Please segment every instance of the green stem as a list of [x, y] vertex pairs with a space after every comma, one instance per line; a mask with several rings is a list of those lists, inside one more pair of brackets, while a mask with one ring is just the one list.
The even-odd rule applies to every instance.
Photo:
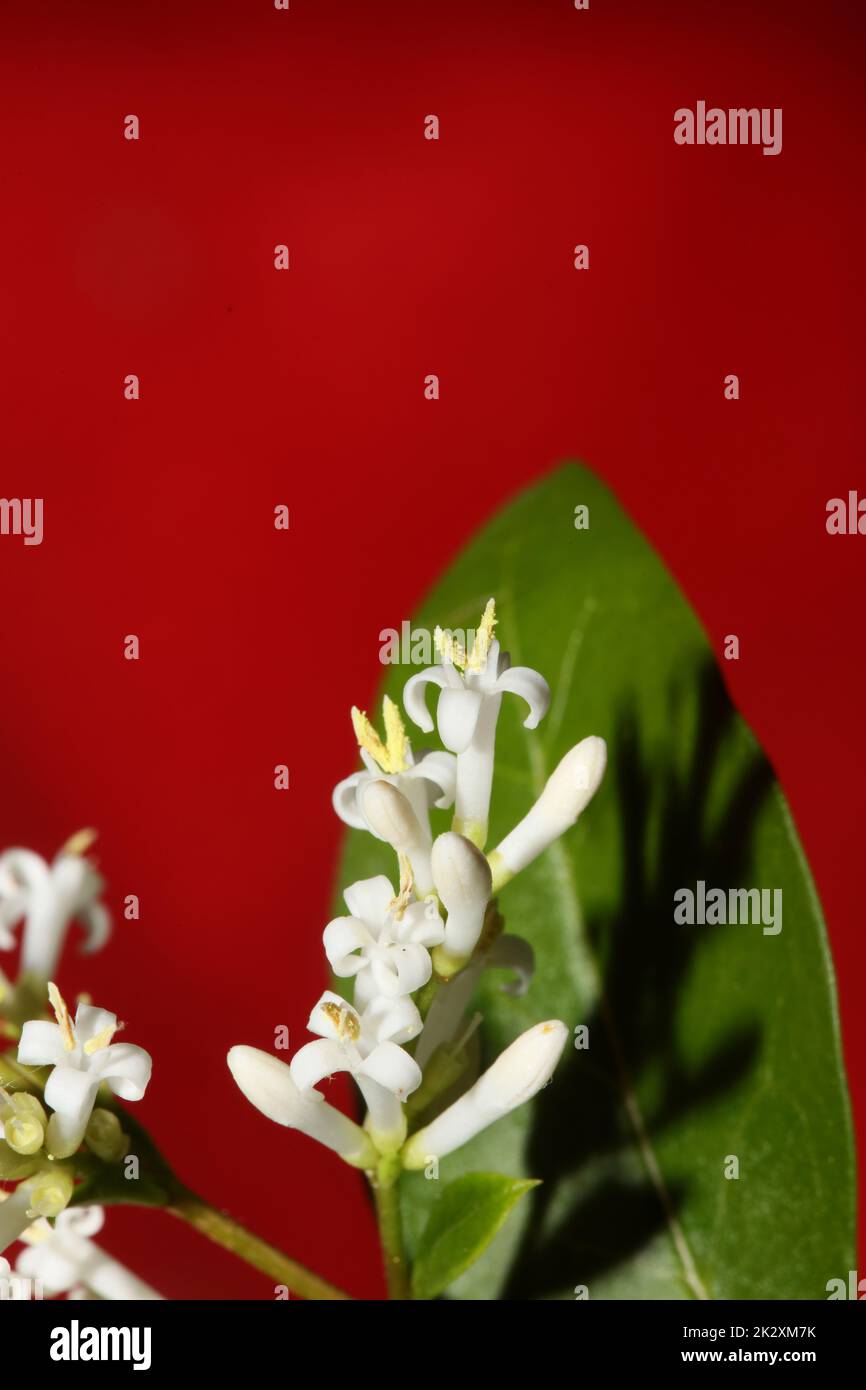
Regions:
[[285, 1255], [188, 1190], [180, 1189], [166, 1209], [224, 1248], [235, 1254], [280, 1284], [309, 1300], [348, 1300], [352, 1297]]
[[410, 1287], [408, 1266], [404, 1247], [399, 1187], [399, 1178], [402, 1170], [399, 1160], [392, 1157], [383, 1157], [380, 1161], [373, 1183], [380, 1238], [389, 1300], [408, 1300], [412, 1297]]

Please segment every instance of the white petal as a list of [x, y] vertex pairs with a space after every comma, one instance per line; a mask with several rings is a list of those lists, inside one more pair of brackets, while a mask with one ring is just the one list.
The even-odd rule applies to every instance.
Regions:
[[46, 887], [50, 880], [51, 874], [50, 867], [44, 858], [33, 851], [16, 847], [4, 851], [0, 857], [0, 891], [7, 892], [6, 881], [19, 885], [28, 893]]
[[454, 754], [441, 750], [420, 752], [412, 769], [405, 775], [429, 783], [428, 800], [439, 809], [447, 809], [453, 804], [456, 788], [457, 765]]
[[440, 696], [437, 711], [437, 727], [440, 736], [447, 749], [456, 754], [463, 752], [471, 743], [475, 730], [484, 697], [480, 692], [465, 688], [444, 690]]
[[412, 721], [425, 732], [431, 733], [435, 727], [427, 707], [424, 686], [430, 682], [443, 689], [450, 686], [451, 681], [443, 666], [435, 666], [419, 672], [408, 679], [403, 691], [403, 702], [407, 713]]
[[384, 874], [358, 881], [347, 887], [344, 893], [344, 900], [352, 917], [359, 919], [372, 929], [381, 927], [387, 915], [390, 904], [394, 897], [394, 890], [390, 881]]
[[111, 1045], [93, 1054], [91, 1061], [91, 1072], [107, 1083], [115, 1094], [128, 1101], [138, 1101], [144, 1096], [152, 1071], [152, 1059], [145, 1049], [132, 1044], [120, 1043]]
[[529, 714], [524, 721], [524, 727], [534, 729], [547, 712], [550, 701], [550, 687], [542, 675], [528, 667], [511, 667], [500, 673], [495, 686], [500, 692], [511, 692], [521, 697], [529, 706]]
[[373, 999], [364, 1012], [362, 1019], [362, 1039], [371, 1039], [374, 1044], [390, 1041], [400, 1044], [410, 1041], [421, 1033], [423, 1025], [419, 1010], [412, 1000], [404, 996], [391, 998], [380, 996]]
[[117, 1026], [117, 1015], [104, 1009], [85, 1004], [79, 1004], [76, 1011], [75, 1020], [75, 1030], [78, 1040], [82, 1043], [87, 1043], [95, 1037], [109, 1029], [115, 1030]]
[[343, 917], [332, 920], [325, 928], [323, 934], [323, 942], [327, 958], [335, 974], [342, 978], [351, 978], [368, 963], [362, 952], [370, 949], [375, 943], [370, 932], [363, 922], [351, 917]]
[[423, 946], [412, 944], [395, 944], [376, 954], [370, 964], [378, 988], [382, 994], [389, 996], [402, 996], [412, 994], [428, 982], [432, 974], [432, 963], [429, 953]]
[[111, 936], [111, 916], [105, 905], [100, 902], [95, 902], [79, 910], [79, 919], [86, 929], [86, 937], [81, 950], [88, 955], [103, 948]]
[[436, 905], [436, 899], [432, 896], [428, 901], [410, 903], [399, 920], [394, 922], [392, 930], [396, 941], [403, 944], [413, 943], [431, 949], [444, 941], [445, 929], [444, 923]]
[[356, 772], [347, 778], [340, 781], [334, 789], [332, 796], [332, 804], [337, 815], [345, 824], [357, 829], [365, 829], [366, 825], [359, 808], [357, 795], [359, 786], [369, 775], [365, 772]]
[[49, 1236], [45, 1241], [27, 1248], [20, 1254], [16, 1262], [16, 1273], [26, 1278], [40, 1281], [50, 1296], [66, 1292], [78, 1283], [80, 1278], [80, 1262], [71, 1251], [67, 1250]]
[[98, 1205], [69, 1207], [60, 1212], [55, 1220], [55, 1229], [64, 1232], [68, 1232], [81, 1237], [91, 1237], [101, 1230], [105, 1221], [105, 1215], [104, 1208]]
[[292, 1078], [301, 1092], [309, 1091], [325, 1078], [340, 1072], [351, 1070], [345, 1049], [333, 1040], [322, 1038], [307, 1044], [300, 1048], [291, 1060], [290, 1069]]
[[58, 1065], [52, 1070], [45, 1087], [44, 1096], [46, 1105], [55, 1112], [50, 1116], [46, 1136], [47, 1150], [57, 1158], [67, 1157], [76, 1151], [82, 1141], [95, 1101], [99, 1084], [99, 1077], [73, 1067]]
[[422, 1077], [421, 1071], [414, 1059], [401, 1047], [392, 1042], [383, 1042], [365, 1059], [360, 1069], [364, 1075], [376, 1081], [398, 1099], [403, 1100], [420, 1085]]
[[27, 1066], [56, 1065], [67, 1056], [59, 1026], [55, 1023], [39, 1020], [24, 1022], [19, 1043], [17, 1057], [19, 1062]]

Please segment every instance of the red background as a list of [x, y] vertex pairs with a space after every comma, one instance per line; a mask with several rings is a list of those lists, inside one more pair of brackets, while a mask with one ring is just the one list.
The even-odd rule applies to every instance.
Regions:
[[[68, 952], [60, 982], [117, 1011], [155, 1058], [154, 1082], [138, 1112], [183, 1175], [217, 1203], [360, 1296], [380, 1292], [375, 1236], [359, 1180], [312, 1145], [257, 1116], [232, 1086], [223, 1057], [234, 1041], [269, 1047], [278, 1022], [298, 1041], [325, 978], [320, 944], [339, 842], [329, 791], [355, 764], [347, 707], [370, 702], [379, 677], [378, 631], [407, 617], [428, 583], [495, 506], [564, 456], [581, 457], [606, 479], [673, 569], [715, 642], [738, 632], [743, 658], [724, 670], [738, 704], [772, 757], [791, 801], [828, 916], [862, 1151], [866, 1118], [863, 896], [863, 538], [826, 536], [825, 501], [866, 483], [862, 464], [863, 14], [859, 4], [594, 1], [584, 13], [567, 0], [407, 3], [315, 1], [105, 4], [2, 4], [3, 495], [45, 498], [45, 544], [0, 537], [4, 771], [0, 839], [52, 853], [75, 828], [96, 824], [113, 907], [135, 891], [143, 912], [91, 963]], [[105, 1241], [170, 1297], [271, 1297], [270, 1283], [160, 1213], [112, 1212]], [[675, 147], [673, 110], [696, 102], [784, 108], [784, 149]], [[590, 273], [571, 268], [575, 243], [590, 245]], [[441, 401], [422, 399], [426, 373], [441, 375]], [[273, 531], [273, 505], [290, 506], [291, 531]], [[124, 661], [122, 638], [139, 634], [143, 659]], [[290, 245], [292, 270], [274, 271], [273, 246]], [[272, 789], [277, 762], [291, 766], [291, 791]], [[727, 372], [741, 376], [740, 402], [722, 399]], [[140, 374], [142, 400], [124, 401], [122, 380]], [[438, 144], [421, 137], [429, 113], [442, 120]], [[128, 113], [141, 119], [139, 143], [122, 138]]]

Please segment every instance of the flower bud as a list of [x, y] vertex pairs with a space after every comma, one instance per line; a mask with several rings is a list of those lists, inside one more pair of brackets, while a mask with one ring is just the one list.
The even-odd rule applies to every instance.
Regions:
[[11, 1149], [22, 1155], [30, 1155], [36, 1153], [43, 1147], [48, 1119], [45, 1111], [37, 1098], [29, 1093], [22, 1092], [9, 1095], [8, 1104], [4, 1106], [3, 1127], [4, 1138]]
[[74, 1190], [74, 1176], [72, 1168], [51, 1162], [29, 1181], [30, 1197], [30, 1209], [34, 1217], [39, 1216], [49, 1218], [57, 1216], [68, 1204]]
[[549, 778], [540, 796], [528, 813], [490, 855], [494, 892], [537, 857], [574, 824], [600, 785], [606, 767], [606, 744], [601, 737], [589, 736], [576, 745], [565, 755]]
[[268, 1118], [284, 1126], [296, 1129], [328, 1147], [353, 1166], [365, 1168], [375, 1165], [376, 1157], [371, 1141], [362, 1128], [330, 1104], [315, 1090], [301, 1092], [293, 1080], [289, 1066], [271, 1054], [249, 1046], [233, 1046], [227, 1055], [228, 1066], [236, 1083], [247, 1099]]
[[535, 1025], [513, 1042], [467, 1092], [428, 1125], [410, 1138], [402, 1152], [404, 1167], [411, 1169], [422, 1169], [432, 1157], [442, 1158], [462, 1146], [495, 1121], [532, 1098], [551, 1078], [569, 1035], [566, 1025], [557, 1019]]
[[443, 956], [454, 958], [460, 965], [470, 956], [480, 938], [486, 909], [491, 893], [492, 878], [490, 867], [483, 853], [465, 837], [455, 832], [446, 832], [437, 838], [432, 848], [431, 865], [436, 891], [447, 911]]
[[374, 833], [387, 842], [399, 853], [406, 854], [412, 867], [415, 889], [419, 897], [423, 897], [432, 891], [433, 884], [430, 869], [430, 850], [429, 837], [415, 814], [407, 797], [391, 783], [380, 779], [368, 784], [362, 794], [362, 807], [364, 815]]
[[85, 1133], [85, 1144], [96, 1156], [104, 1161], [116, 1161], [125, 1156], [128, 1142], [127, 1137], [123, 1132], [119, 1118], [114, 1112], [103, 1108], [96, 1108], [92, 1114]]

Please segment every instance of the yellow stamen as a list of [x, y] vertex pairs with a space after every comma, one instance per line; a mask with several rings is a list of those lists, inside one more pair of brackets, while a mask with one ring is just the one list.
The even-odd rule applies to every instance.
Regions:
[[397, 920], [400, 920], [411, 901], [414, 893], [414, 878], [410, 861], [405, 853], [399, 851], [398, 856], [400, 871], [400, 882], [398, 895], [390, 901], [389, 910]]
[[110, 1044], [116, 1032], [120, 1031], [125, 1026], [122, 1022], [107, 1027], [84, 1044], [84, 1052], [90, 1056]]
[[486, 663], [496, 624], [495, 601], [492, 597], [486, 606], [476, 633], [468, 663], [466, 668], [473, 671], [482, 670]]
[[369, 754], [384, 773], [391, 775], [406, 771], [408, 767], [409, 743], [398, 707], [386, 696], [383, 703], [383, 709], [386, 738], [384, 743], [365, 713], [356, 707], [352, 707], [351, 716], [358, 745]]
[[467, 661], [467, 655], [461, 643], [456, 640], [450, 630], [437, 626], [434, 631], [434, 643], [442, 659], [459, 669], [465, 668]]
[[98, 832], [91, 828], [85, 828], [72, 835], [62, 848], [61, 853], [82, 856], [86, 854], [98, 838]]
[[64, 1048], [68, 1051], [74, 1050], [76, 1046], [76, 1041], [73, 1023], [67, 1007], [63, 998], [55, 984], [49, 981], [48, 986], [48, 996], [62, 1035]]
[[491, 598], [485, 608], [471, 644], [471, 650], [468, 654], [465, 648], [453, 635], [451, 631], [437, 626], [434, 631], [434, 643], [443, 661], [449, 663], [459, 670], [477, 672], [483, 670], [487, 660], [497, 620], [495, 610], [495, 600]]
[[334, 1025], [341, 1040], [345, 1038], [354, 1041], [358, 1038], [360, 1031], [359, 1022], [355, 1014], [346, 1007], [338, 1005], [332, 1001], [326, 1001], [321, 1007]]

